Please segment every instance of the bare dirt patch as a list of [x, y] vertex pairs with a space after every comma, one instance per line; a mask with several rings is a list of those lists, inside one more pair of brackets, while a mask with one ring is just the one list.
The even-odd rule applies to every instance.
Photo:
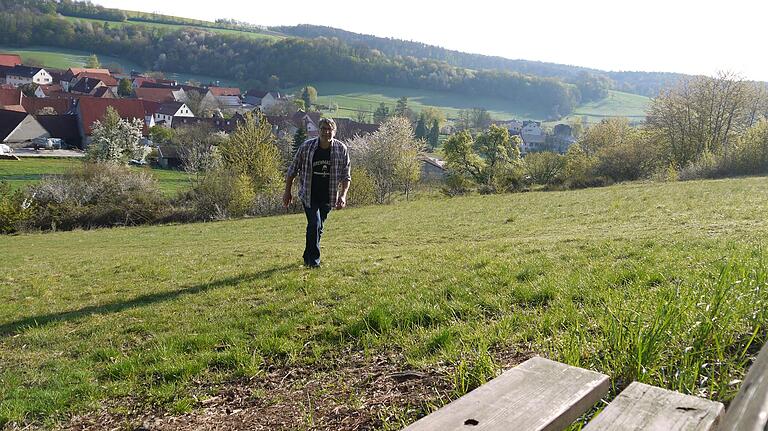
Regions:
[[[411, 422], [450, 400], [452, 395], [451, 366], [442, 365], [426, 371], [409, 369], [403, 357], [397, 354], [368, 357], [356, 352], [349, 352], [339, 360], [326, 366], [302, 367], [298, 366], [274, 368], [252, 379], [244, 379], [212, 385], [200, 384], [193, 392], [199, 394], [192, 413], [177, 415], [159, 412], [143, 413], [134, 407], [130, 413], [115, 413], [116, 409], [105, 406], [100, 411], [73, 418], [64, 428], [68, 430], [251, 430], [371, 430]], [[494, 352], [497, 362], [504, 370], [531, 357], [530, 353], [512, 350]], [[121, 400], [124, 411], [126, 400]]]

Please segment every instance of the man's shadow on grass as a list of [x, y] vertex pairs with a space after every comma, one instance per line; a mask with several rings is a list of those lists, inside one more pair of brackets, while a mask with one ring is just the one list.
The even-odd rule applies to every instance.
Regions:
[[184, 295], [192, 295], [223, 287], [233, 286], [243, 282], [255, 281], [268, 278], [276, 273], [295, 268], [296, 265], [273, 268], [254, 273], [240, 275], [223, 279], [177, 289], [172, 291], [143, 295], [130, 300], [113, 302], [105, 304], [85, 307], [78, 310], [57, 312], [38, 316], [33, 316], [0, 325], [0, 337], [12, 335], [29, 327], [43, 326], [55, 322], [74, 320], [92, 315], [114, 313], [133, 308], [141, 307], [171, 300]]

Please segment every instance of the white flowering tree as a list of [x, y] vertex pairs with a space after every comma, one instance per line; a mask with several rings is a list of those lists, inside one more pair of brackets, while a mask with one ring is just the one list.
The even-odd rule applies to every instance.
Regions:
[[95, 121], [92, 128], [92, 141], [87, 151], [88, 159], [95, 161], [104, 161], [122, 163], [126, 163], [133, 158], [142, 158], [143, 152], [139, 144], [142, 135], [143, 121], [139, 119], [123, 120], [112, 107], [108, 107], [103, 121]]
[[378, 203], [387, 203], [396, 191], [404, 192], [407, 199], [410, 192], [419, 179], [421, 163], [418, 158], [419, 153], [424, 150], [425, 146], [423, 139], [416, 139], [409, 120], [403, 117], [395, 116], [384, 121], [377, 132], [364, 137], [356, 137], [348, 143], [354, 167], [361, 166], [373, 180], [376, 190], [376, 199]]

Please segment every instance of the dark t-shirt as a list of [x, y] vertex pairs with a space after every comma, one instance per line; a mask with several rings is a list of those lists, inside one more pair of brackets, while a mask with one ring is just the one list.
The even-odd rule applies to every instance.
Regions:
[[329, 205], [329, 189], [331, 165], [330, 156], [330, 147], [324, 150], [318, 146], [314, 153], [312, 164], [311, 205]]

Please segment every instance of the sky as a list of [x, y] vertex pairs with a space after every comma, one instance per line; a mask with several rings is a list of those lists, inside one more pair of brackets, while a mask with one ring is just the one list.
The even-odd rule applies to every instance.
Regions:
[[747, 79], [768, 81], [768, 58], [764, 54], [766, 35], [763, 30], [768, 12], [768, 2], [761, 0], [698, 1], [682, 0], [607, 1], [603, 0], [538, 0], [534, 2], [476, 0], [453, 3], [442, 1], [395, 0], [251, 1], [223, 0], [210, 1], [166, 0], [94, 0], [99, 5], [208, 20], [228, 18], [265, 26], [309, 24], [330, 26], [354, 32], [422, 42], [460, 51], [520, 59], [581, 66], [610, 71], [653, 71], [711, 75], [724, 71], [736, 73]]

